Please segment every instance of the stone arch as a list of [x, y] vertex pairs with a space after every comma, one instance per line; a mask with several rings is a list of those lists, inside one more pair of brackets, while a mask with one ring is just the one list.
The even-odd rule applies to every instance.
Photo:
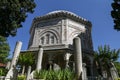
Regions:
[[75, 66], [74, 59], [74, 54], [72, 54], [69, 59], [69, 63], [70, 69], [75, 70]]
[[60, 44], [61, 40], [59, 33], [55, 30], [53, 29], [48, 29], [50, 30], [45, 30], [39, 33], [41, 34], [37, 35], [39, 36], [39, 45], [41, 41], [42, 36], [43, 37], [44, 37], [49, 34], [51, 39], [53, 37], [54, 37], [57, 45], [59, 42]]
[[76, 30], [74, 31], [69, 35], [70, 43], [72, 44], [73, 43], [73, 39], [79, 35], [80, 35], [81, 32]]

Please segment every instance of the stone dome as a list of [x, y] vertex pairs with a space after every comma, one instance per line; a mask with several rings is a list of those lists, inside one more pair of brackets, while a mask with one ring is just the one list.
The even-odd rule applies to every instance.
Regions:
[[72, 12], [64, 10], [55, 10], [57, 11], [53, 11], [46, 14], [45, 15], [34, 18], [34, 21], [39, 20], [44, 20], [56, 18], [61, 17], [68, 18], [74, 20], [78, 22], [80, 22], [84, 24], [91, 25], [91, 22], [79, 16]]
[[68, 14], [76, 16], [78, 16], [74, 13], [69, 11], [63, 10], [57, 10], [55, 11], [50, 12], [46, 15], [50, 15], [58, 13]]

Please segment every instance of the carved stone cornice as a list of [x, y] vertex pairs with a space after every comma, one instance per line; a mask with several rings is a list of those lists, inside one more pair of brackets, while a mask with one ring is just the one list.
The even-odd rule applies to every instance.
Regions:
[[66, 18], [71, 19], [75, 21], [90, 27], [92, 27], [92, 26], [91, 22], [73, 13], [68, 11], [62, 10], [56, 10], [58, 11], [53, 11], [45, 15], [37, 17], [33, 19], [32, 26], [30, 30], [31, 33], [32, 29], [34, 29], [34, 27], [36, 27], [40, 21], [44, 21], [52, 19], [56, 19], [60, 18], [58, 19]]
[[65, 18], [69, 18], [76, 21], [89, 26], [92, 26], [91, 22], [73, 13], [68, 11], [62, 10], [57, 10], [59, 11], [54, 11], [47, 14], [43, 16], [41, 16], [34, 18], [34, 22], [39, 21], [43, 20], [41, 21], [55, 18], [61, 17]]

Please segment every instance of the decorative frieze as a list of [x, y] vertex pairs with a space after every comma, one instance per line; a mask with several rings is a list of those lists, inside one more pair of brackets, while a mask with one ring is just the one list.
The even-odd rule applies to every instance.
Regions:
[[61, 25], [61, 20], [59, 19], [54, 19], [52, 20], [47, 20], [43, 22], [42, 21], [37, 24], [37, 27], [43, 27], [48, 26]]

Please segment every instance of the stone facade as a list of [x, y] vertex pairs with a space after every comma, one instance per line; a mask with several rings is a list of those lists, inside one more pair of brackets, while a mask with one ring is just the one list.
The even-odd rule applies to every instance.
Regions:
[[72, 68], [73, 68], [74, 64], [73, 53], [74, 55], [73, 48], [73, 39], [76, 37], [80, 37], [81, 39], [82, 48], [83, 62], [86, 63], [86, 68], [87, 66], [88, 71], [87, 75], [89, 76], [93, 76], [94, 75], [93, 70], [94, 65], [93, 64], [93, 47], [91, 33], [91, 29], [92, 27], [91, 22], [71, 12], [62, 10], [57, 10], [59, 11], [54, 11], [47, 14], [46, 15], [34, 18], [30, 31], [30, 38], [28, 48], [29, 51], [38, 51], [40, 44], [43, 48], [43, 53], [42, 68], [47, 68], [49, 63], [53, 63], [57, 64], [60, 68], [64, 68], [68, 66]]

